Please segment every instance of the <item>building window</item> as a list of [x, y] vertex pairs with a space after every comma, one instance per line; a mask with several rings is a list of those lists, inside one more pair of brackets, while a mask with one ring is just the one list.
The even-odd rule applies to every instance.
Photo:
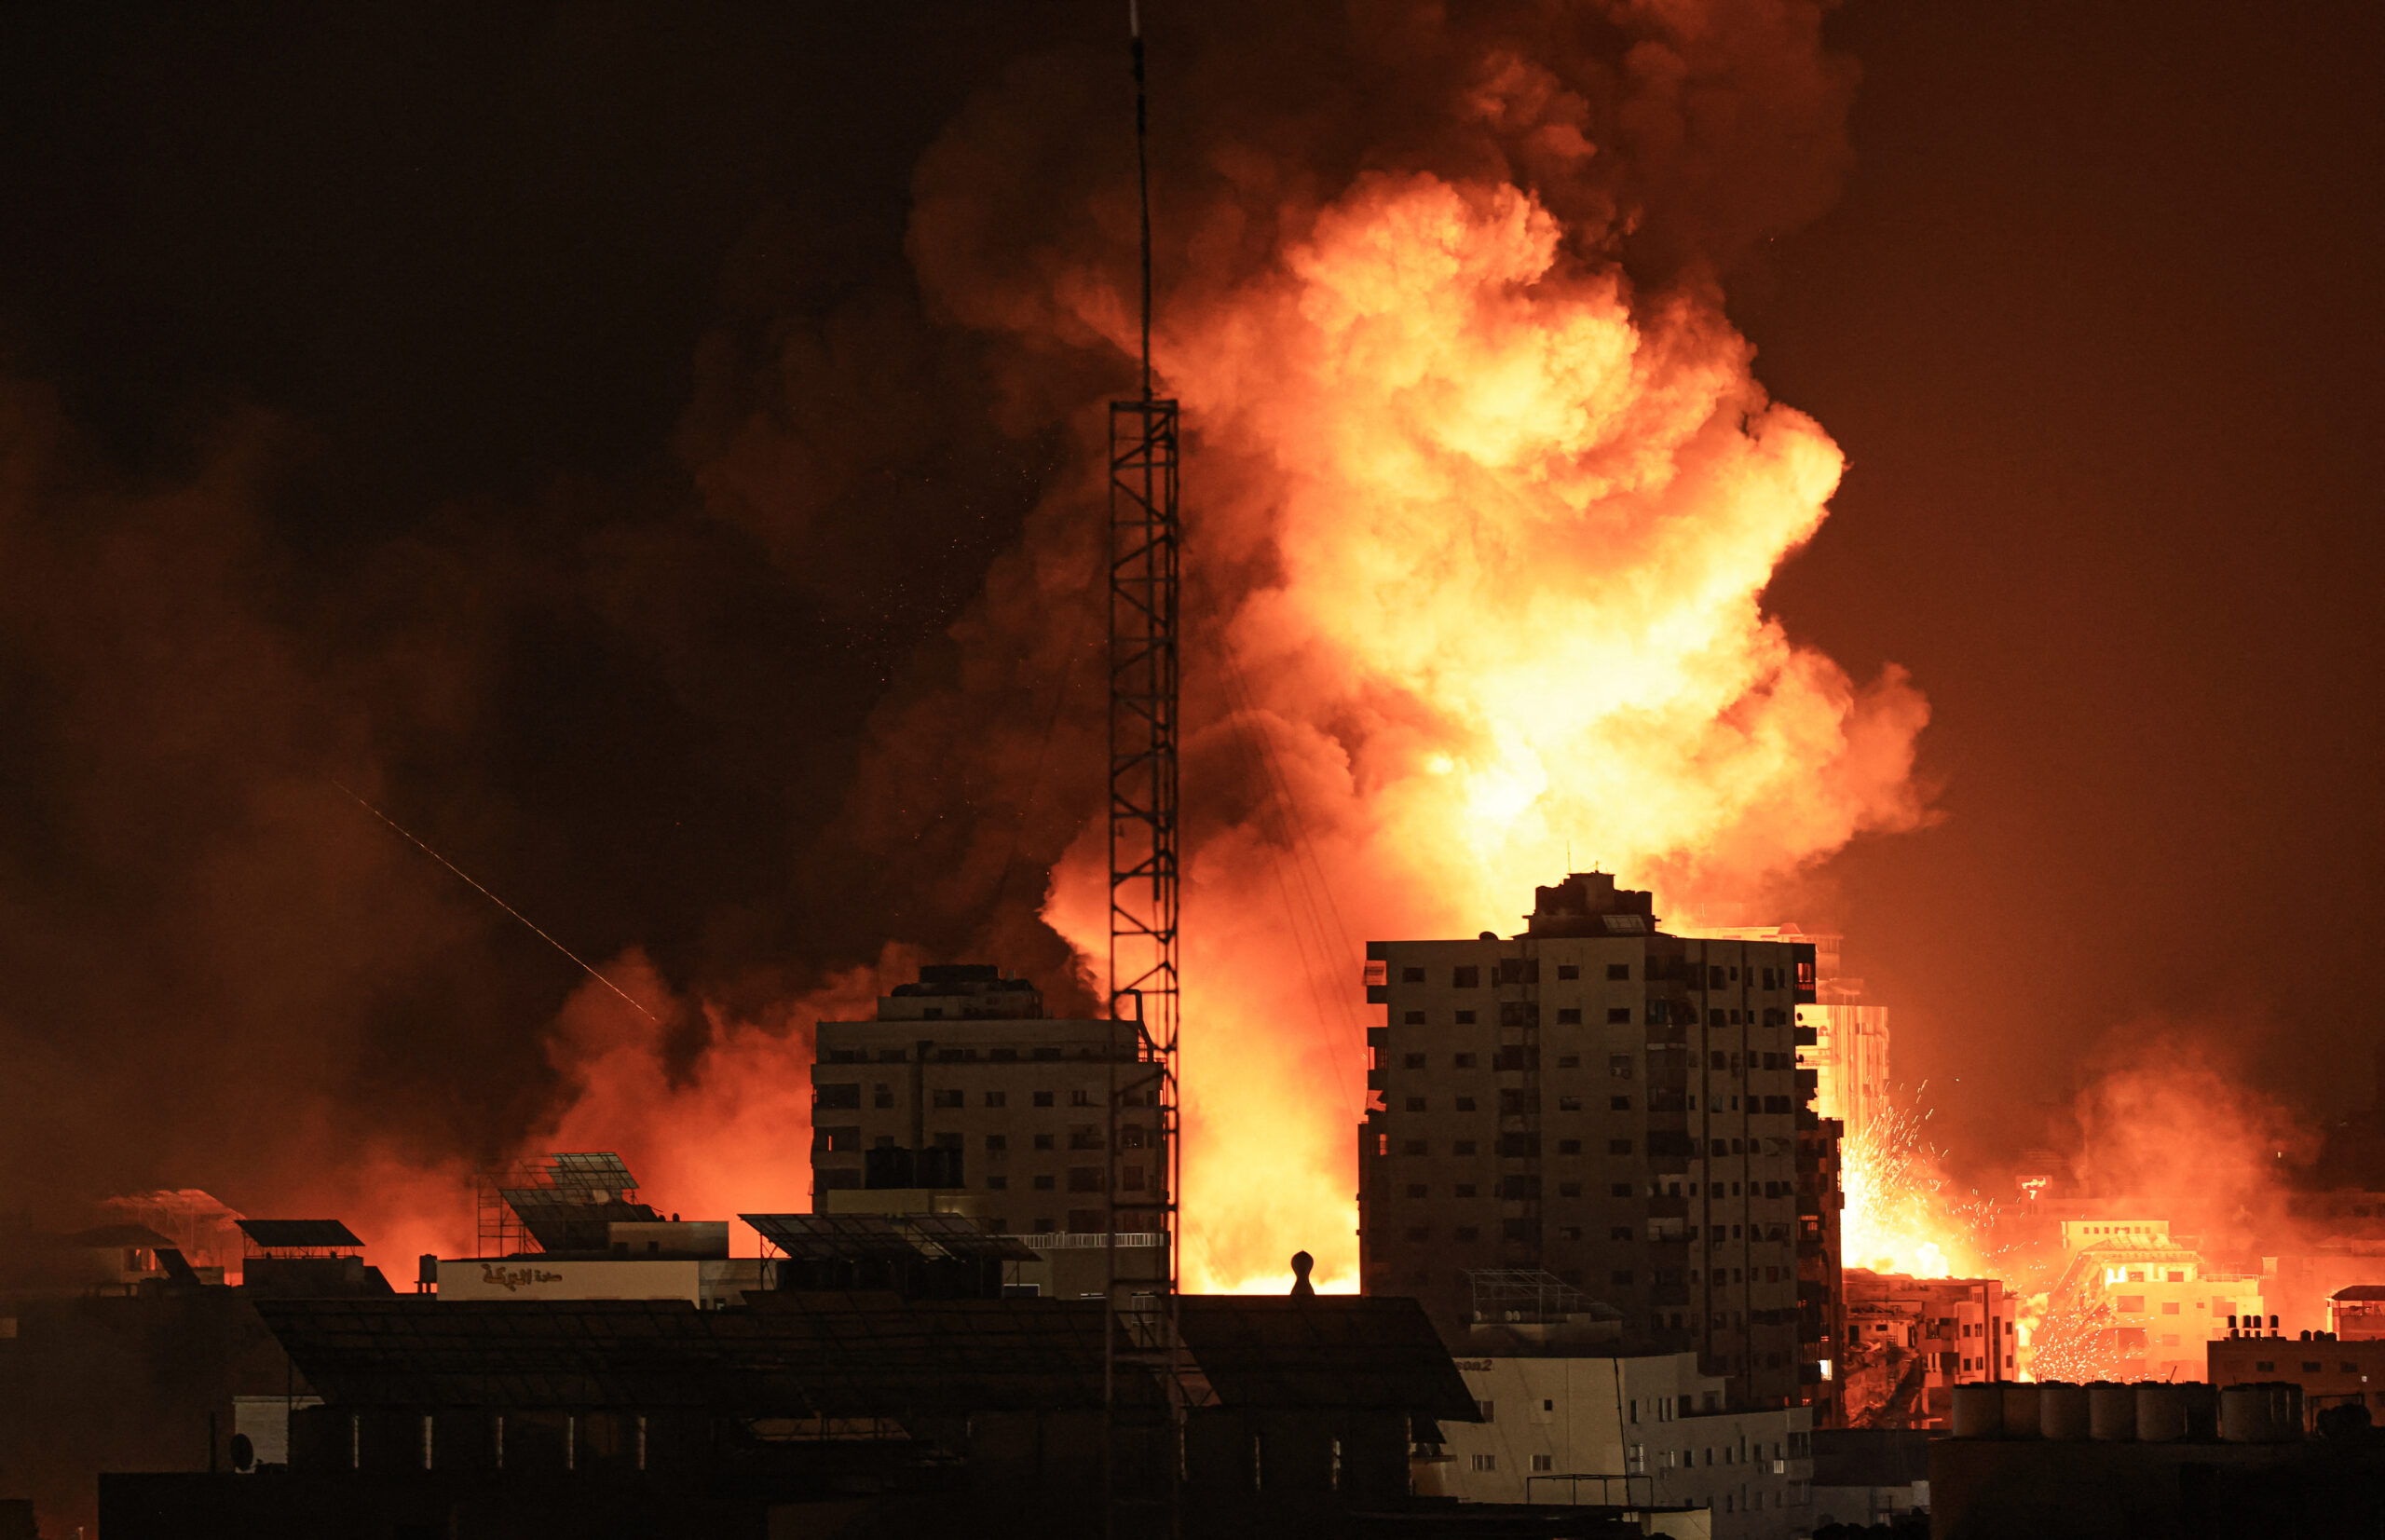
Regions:
[[1559, 1230], [1559, 1239], [1565, 1241], [1580, 1241], [1583, 1237], [1583, 1229], [1577, 1226], [1560, 1226]]
[[860, 1105], [860, 1088], [858, 1083], [820, 1084], [816, 1090], [815, 1104], [817, 1108], [832, 1110], [858, 1110]]
[[1561, 1069], [1578, 1069], [1580, 1065], [1580, 1055], [1561, 1055], [1557, 1061], [1557, 1068]]
[[1634, 1196], [1632, 1187], [1628, 1183], [1613, 1183], [1610, 1189], [1611, 1196], [1618, 1198], [1629, 1198]]
[[1478, 1194], [1477, 1184], [1467, 1183], [1456, 1184], [1454, 1191], [1454, 1196], [1460, 1199], [1474, 1199]]
[[1558, 1099], [1558, 1111], [1578, 1112], [1581, 1109], [1581, 1098], [1577, 1096], [1560, 1096]]
[[1484, 1424], [1495, 1423], [1495, 1403], [1491, 1400], [1478, 1400], [1478, 1410], [1480, 1421]]
[[1557, 1152], [1560, 1155], [1577, 1155], [1581, 1153], [1581, 1140], [1574, 1138], [1558, 1140]]
[[987, 1108], [999, 1109], [1006, 1107], [1006, 1092], [998, 1090], [984, 1092], [984, 1104]]
[[1496, 1455], [1492, 1453], [1476, 1453], [1471, 1456], [1471, 1469], [1476, 1472], [1492, 1472], [1496, 1470]]
[[1464, 1112], [1471, 1112], [1477, 1110], [1476, 1098], [1469, 1097], [1459, 1097], [1454, 1099], [1454, 1106], [1456, 1111]]
[[1554, 1459], [1552, 1454], [1534, 1454], [1532, 1458], [1532, 1467], [1534, 1472], [1549, 1472], [1554, 1470]]
[[1003, 1175], [992, 1175], [988, 1178], [987, 1186], [989, 1191], [1007, 1191], [1007, 1177]]
[[[1607, 1022], [1611, 1025], [1629, 1025], [1632, 1018], [1630, 1008], [1627, 1006], [1610, 1007], [1607, 1013]], [[1652, 1025], [1655, 1019], [1652, 1015]]]
[[1631, 1098], [1627, 1095], [1611, 1097], [1610, 1101], [1610, 1110], [1615, 1111], [1628, 1111], [1631, 1110]]
[[1468, 1026], [1476, 1024], [1476, 1012], [1469, 1010], [1455, 1012], [1454, 1020], [1457, 1025]]
[[1628, 981], [1630, 975], [1629, 964], [1626, 963], [1609, 963], [1606, 968], [1606, 978], [1611, 981]]
[[1032, 1136], [1033, 1149], [1037, 1151], [1051, 1151], [1056, 1149], [1056, 1136], [1049, 1133], [1040, 1133]]
[[1634, 1275], [1631, 1270], [1617, 1270], [1611, 1274], [1611, 1283], [1615, 1286], [1629, 1286], [1632, 1284]]
[[1056, 1187], [1056, 1178], [1049, 1173], [1035, 1175], [1032, 1179], [1034, 1190], [1039, 1191], [1053, 1191]]
[[1061, 1056], [1061, 1049], [1057, 1046], [1039, 1046], [1031, 1050], [1032, 1059], [1039, 1061], [1057, 1061]]
[[1453, 968], [1451, 984], [1453, 988], [1479, 988], [1480, 983], [1479, 967], [1470, 965]]
[[832, 1127], [819, 1129], [815, 1138], [815, 1149], [830, 1152], [852, 1152], [860, 1150], [861, 1133], [859, 1127]]
[[1069, 1191], [1078, 1192], [1102, 1192], [1102, 1171], [1099, 1167], [1075, 1166], [1069, 1169]]
[[939, 1089], [932, 1092], [932, 1105], [937, 1110], [957, 1110], [963, 1106], [964, 1097], [961, 1089]]
[[1410, 1097], [1405, 1098], [1405, 1111], [1413, 1113], [1420, 1113], [1426, 1111], [1426, 1099], [1422, 1097]]
[[1425, 982], [1425, 970], [1421, 966], [1403, 966], [1402, 971], [1402, 982], [1409, 984], [1421, 984]]
[[1071, 1091], [1070, 1105], [1076, 1107], [1089, 1107], [1095, 1105], [1092, 1094], [1088, 1089], [1078, 1088]]
[[1453, 1067], [1457, 1069], [1470, 1069], [1476, 1067], [1477, 1057], [1473, 1053], [1460, 1053], [1453, 1056]]
[[1007, 1138], [1005, 1134], [995, 1133], [985, 1136], [985, 1148], [990, 1152], [1007, 1152]]
[[1405, 1155], [1417, 1156], [1427, 1154], [1426, 1141], [1422, 1139], [1411, 1139], [1403, 1141], [1401, 1152]]
[[1477, 1140], [1459, 1140], [1452, 1145], [1453, 1155], [1467, 1156], [1475, 1155], [1478, 1152]]
[[1582, 1194], [1582, 1184], [1578, 1182], [1560, 1182], [1559, 1189], [1560, 1197], [1579, 1198]]
[[1557, 968], [1557, 976], [1560, 981], [1579, 979], [1579, 966], [1575, 964], [1567, 964], [1560, 963]]
[[1131, 1165], [1123, 1167], [1122, 1185], [1124, 1190], [1131, 1192], [1139, 1192], [1144, 1190], [1145, 1182], [1145, 1170], [1143, 1166]]
[[1580, 1024], [1582, 1020], [1582, 1013], [1579, 1007], [1564, 1007], [1558, 1010], [1557, 1018], [1559, 1024]]
[[1047, 1108], [1055, 1105], [1054, 1093], [1048, 1090], [1032, 1092], [1032, 1105], [1036, 1107]]
[[1609, 1154], [1614, 1155], [1629, 1155], [1632, 1152], [1632, 1141], [1629, 1138], [1618, 1138], [1609, 1140]]
[[1406, 1232], [1406, 1239], [1411, 1242], [1429, 1242], [1431, 1231], [1429, 1225], [1410, 1226]]
[[1409, 1010], [1404, 1013], [1403, 1019], [1406, 1025], [1424, 1025], [1425, 1021], [1425, 1013], [1422, 1010]]
[[1479, 1239], [1479, 1226], [1460, 1226], [1453, 1233], [1454, 1238], [1461, 1242], [1472, 1242]]
[[1422, 1070], [1426, 1069], [1426, 1055], [1420, 1053], [1410, 1053], [1403, 1056], [1403, 1068], [1411, 1070]]
[[1427, 1197], [1429, 1190], [1425, 1184], [1412, 1182], [1406, 1187], [1406, 1197], [1411, 1200], [1421, 1200]]

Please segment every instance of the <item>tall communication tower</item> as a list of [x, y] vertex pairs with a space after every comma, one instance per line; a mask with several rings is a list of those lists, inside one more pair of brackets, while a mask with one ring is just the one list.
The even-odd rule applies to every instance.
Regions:
[[[1154, 1462], [1164, 1462], [1171, 1529], [1175, 1528], [1183, 1416], [1179, 1352], [1180, 1125], [1177, 1066], [1179, 1016], [1179, 421], [1178, 402], [1153, 396], [1152, 357], [1152, 257], [1144, 51], [1138, 9], [1129, 2], [1140, 226], [1140, 394], [1110, 405], [1108, 528], [1110, 924], [1108, 974], [1110, 1018], [1135, 1029], [1111, 1054], [1109, 1196], [1105, 1270], [1111, 1317], [1106, 1335], [1104, 1474], [1107, 1528], [1115, 1533], [1121, 1508], [1121, 1434], [1133, 1438], [1136, 1488], [1152, 1490]], [[1154, 1187], [1120, 1193], [1120, 1107], [1155, 1109]], [[1156, 1236], [1165, 1250], [1164, 1282], [1118, 1276], [1120, 1231]], [[1121, 1407], [1121, 1355], [1136, 1369], [1155, 1372], [1167, 1398], [1165, 1422], [1154, 1429], [1147, 1407]]]

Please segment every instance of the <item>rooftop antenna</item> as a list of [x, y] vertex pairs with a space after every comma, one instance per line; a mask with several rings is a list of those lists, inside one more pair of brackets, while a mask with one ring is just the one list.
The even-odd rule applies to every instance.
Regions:
[[[1179, 403], [1154, 396], [1152, 341], [1153, 309], [1146, 69], [1138, 0], [1128, 0], [1138, 205], [1140, 329], [1138, 397], [1110, 402], [1108, 568], [1110, 932], [1107, 974], [1109, 1016], [1109, 1163], [1105, 1191], [1104, 1530], [1117, 1531], [1120, 1335], [1132, 1332], [1131, 1356], [1161, 1379], [1168, 1411], [1162, 1429], [1137, 1419], [1142, 1438], [1164, 1435], [1168, 1447], [1135, 1463], [1144, 1476], [1165, 1465], [1170, 1533], [1180, 1533], [1184, 1403], [1179, 1349], [1181, 1143], [1178, 1063], [1179, 997]], [[1165, 1247], [1158, 1267], [1121, 1280], [1119, 1235], [1124, 1226]], [[1122, 1109], [1132, 1109], [1135, 1132], [1153, 1142], [1134, 1166], [1120, 1165]], [[1165, 1289], [1164, 1322], [1144, 1302]], [[1121, 1197], [1122, 1179], [1142, 1183]], [[1122, 1284], [1129, 1311], [1119, 1311]]]

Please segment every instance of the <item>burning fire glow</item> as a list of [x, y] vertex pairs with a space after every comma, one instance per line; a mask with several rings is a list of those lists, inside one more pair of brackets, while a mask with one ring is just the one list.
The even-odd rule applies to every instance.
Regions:
[[[1533, 890], [1579, 856], [1655, 884], [1664, 906], [1749, 893], [1833, 852], [1859, 831], [1911, 826], [1921, 811], [1908, 774], [1927, 705], [1895, 669], [1865, 688], [1762, 613], [1770, 575], [1821, 523], [1842, 457], [1811, 418], [1768, 401], [1711, 292], [1638, 295], [1615, 266], [1577, 260], [1557, 219], [1517, 186], [1384, 175], [1358, 182], [1262, 279], [1174, 321], [1159, 360], [1197, 435], [1187, 539], [1193, 576], [1258, 573], [1192, 641], [1188, 786], [1258, 761], [1267, 790], [1257, 810], [1195, 827], [1185, 893], [1188, 1275], [1197, 1288], [1271, 1286], [1296, 1247], [1315, 1253], [1320, 1280], [1354, 1278], [1355, 1122], [1362, 1111], [1363, 1008], [1354, 1004], [1363, 941], [1511, 932]], [[1056, 874], [1047, 916], [1090, 957], [1104, 947], [1102, 826], [1095, 820]]]
[[1840, 1219], [1843, 1265], [1918, 1277], [1983, 1276], [1979, 1237], [1969, 1219], [1952, 1199], [1918, 1118], [1905, 1111], [1885, 1111], [1844, 1141], [1842, 1148], [1844, 1208]]
[[[1843, 469], [1840, 451], [1812, 418], [1767, 398], [1710, 282], [1638, 290], [1614, 255], [1635, 214], [1569, 227], [1531, 190], [1479, 170], [1474, 175], [1370, 172], [1321, 204], [1300, 176], [1236, 178], [1234, 195], [1283, 205], [1196, 211], [1185, 244], [1195, 276], [1164, 297], [1156, 350], [1162, 389], [1183, 401], [1187, 431], [1184, 988], [1186, 1283], [1196, 1289], [1282, 1288], [1294, 1250], [1312, 1252], [1319, 1288], [1356, 1285], [1356, 1134], [1366, 1104], [1361, 960], [1366, 941], [1514, 933], [1534, 886], [1593, 865], [1656, 890], [1662, 912], [1765, 899], [1860, 833], [1912, 827], [1923, 812], [1909, 772], [1928, 705], [1897, 668], [1862, 686], [1765, 613], [1761, 597], [1781, 562], [1816, 533]], [[620, 1148], [666, 1207], [789, 1206], [805, 1183], [809, 1001], [769, 1028], [718, 1019], [692, 1072], [631, 1019], [588, 1029], [593, 997], [583, 989], [557, 1039], [584, 1089], [544, 1148]], [[1101, 337], [1131, 353], [1138, 332], [1117, 270], [1091, 255], [1035, 267], [1038, 293], [955, 306], [987, 327]], [[1107, 949], [1106, 828], [1096, 806], [1052, 876], [1043, 913], [1090, 961]], [[1486, 122], [1530, 125], [1571, 97], [1513, 60], [1468, 99]], [[1025, 565], [1056, 603], [1098, 579], [1075, 562], [1097, 507], [1065, 537], [1032, 533]], [[1531, 157], [1579, 168], [1600, 153], [1570, 118], [1530, 131]], [[1865, 1198], [1866, 1246], [1899, 1229], [1894, 1200]], [[966, 243], [928, 222], [913, 231], [923, 261]], [[702, 1149], [767, 1152], [766, 1171], [704, 1158]], [[1289, 231], [1254, 267], [1241, 252], [1257, 230]], [[1885, 1195], [1898, 1183], [1859, 1155], [1855, 1181]], [[855, 1004], [896, 978], [852, 980]], [[1748, 49], [1776, 38], [1756, 17]]]

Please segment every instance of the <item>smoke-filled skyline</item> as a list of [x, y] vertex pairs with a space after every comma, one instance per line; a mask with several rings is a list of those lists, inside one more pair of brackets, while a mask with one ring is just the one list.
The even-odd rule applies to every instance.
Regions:
[[[697, 1209], [729, 1180], [801, 1182], [804, 1029], [926, 958], [995, 960], [1086, 1003], [1041, 906], [1097, 785], [1098, 661], [1090, 593], [1086, 407], [1118, 388], [1130, 224], [1115, 20], [1051, 8], [994, 20], [961, 7], [808, 30], [722, 10], [682, 22], [361, 14], [353, 30], [156, 18], [102, 40], [58, 21], [44, 88], [20, 96], [15, 195], [51, 216], [10, 238], [0, 280], [11, 345], [0, 512], [7, 988], [0, 1023], [16, 1071], [0, 1153], [36, 1201], [198, 1185], [252, 1212], [423, 1192], [525, 1141], [631, 1149], [663, 1207]], [[2359, 500], [2295, 389], [2351, 413], [2334, 359], [2374, 314], [2295, 331], [2304, 287], [2351, 270], [2321, 241], [2275, 252], [2268, 334], [2211, 306], [2235, 279], [2172, 252], [2159, 196], [2095, 216], [2024, 177], [1993, 129], [1920, 102], [1952, 38], [1875, 10], [1753, 6], [1234, 14], [1154, 34], [1164, 368], [1189, 403], [1196, 538], [1193, 812], [1224, 906], [1192, 942], [1195, 993], [1228, 974], [1229, 913], [1297, 952], [1237, 1017], [1344, 1125], [1334, 1063], [1357, 1018], [1345, 945], [1400, 920], [1506, 928], [1567, 845], [1673, 897], [1747, 897], [1848, 932], [1851, 961], [1898, 1009], [1901, 1079], [1930, 1081], [1962, 1159], [1986, 1167], [2041, 1139], [2098, 1034], [2152, 1011], [2242, 1002], [2197, 1041], [2318, 1116], [2365, 1095], [2324, 1068], [2374, 1029], [2293, 973], [2317, 948], [2360, 955], [2371, 816], [2347, 788], [2374, 749], [2326, 663], [2375, 647], [2348, 595], [2372, 555], [2327, 535]], [[1397, 564], [1481, 551], [1459, 597], [1712, 593], [1680, 610], [1764, 661], [1755, 702], [1807, 691], [1827, 731], [1792, 754], [1849, 766], [1793, 784], [1717, 757], [1691, 785], [1743, 793], [1751, 820], [1656, 810], [1651, 832], [1587, 829], [1597, 786], [1479, 861], [1412, 853], [1454, 808], [1545, 760], [1630, 765], [1608, 701], [1551, 721], [1547, 743], [1491, 744], [1533, 675], [1465, 651], [1473, 629], [1408, 615]], [[1666, 480], [1726, 442], [1770, 448], [1788, 510], [1725, 562], [1636, 537], [1615, 497], [1648, 467], [1610, 465], [1569, 505], [1645, 560], [1569, 572], [1527, 537], [1401, 543], [1401, 508], [1337, 431], [1487, 464], [1654, 456]], [[2091, 230], [2158, 279], [2150, 309], [2219, 329], [2201, 373], [2215, 403], [2249, 371], [2289, 393], [2241, 433], [2270, 446], [2205, 503], [2169, 469], [2182, 443], [2122, 403], [2162, 384], [2153, 313], [2001, 356], [1988, 319], [2029, 311], [1961, 238], [2012, 252], [2049, 318], [2129, 293], [2105, 271], [2029, 266], [2031, 227]], [[1338, 376], [1297, 346], [1324, 307], [1416, 318], [1445, 293], [1567, 348], [1453, 353], [1424, 320]], [[1967, 68], [2068, 91], [2079, 177], [2164, 111], [2153, 84], [2095, 117], [2092, 72], [2047, 72], [2015, 22]], [[655, 1008], [657, 1033], [345, 800], [355, 784]], [[1383, 351], [1397, 342], [1456, 382], [1517, 371], [1566, 410], [1642, 409], [1620, 429], [1442, 397], [1403, 418]], [[1365, 266], [1400, 223], [1435, 225], [1480, 286]], [[2287, 37], [2239, 78], [2246, 123], [2312, 67]], [[2211, 913], [2253, 907], [2319, 937], [2197, 946]], [[2212, 197], [2316, 208], [2220, 158]], [[2191, 27], [2150, 78], [2219, 68], [2220, 37]], [[1678, 385], [1604, 382], [1586, 360], [1669, 358]], [[1976, 174], [1950, 191], [1910, 147], [1916, 133]], [[1751, 684], [1733, 675], [1689, 693], [1712, 723]], [[1332, 516], [1353, 488], [1373, 497], [1362, 543]], [[1364, 676], [1454, 680], [1398, 702]], [[1659, 721], [1639, 748], [1697, 747]], [[1395, 875], [1430, 902], [1383, 902]]]

